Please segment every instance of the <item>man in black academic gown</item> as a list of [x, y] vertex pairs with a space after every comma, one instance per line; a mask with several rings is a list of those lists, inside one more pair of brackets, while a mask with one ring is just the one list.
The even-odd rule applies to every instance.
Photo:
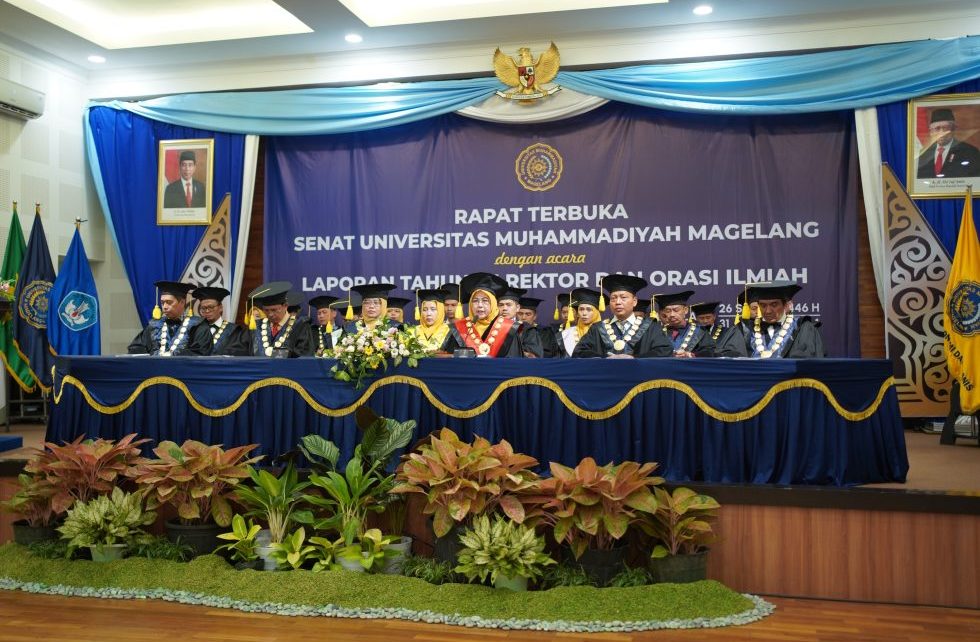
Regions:
[[719, 322], [717, 312], [720, 302], [703, 302], [690, 305], [693, 316], [695, 316], [697, 324], [717, 342], [725, 327]]
[[452, 282], [444, 282], [438, 289], [446, 292], [446, 297], [444, 302], [446, 323], [451, 325], [455, 319], [455, 310], [460, 303], [458, 299], [460, 295], [460, 287], [458, 283]]
[[445, 351], [452, 353], [457, 349], [472, 348], [478, 357], [521, 358], [525, 356], [525, 351], [518, 333], [519, 324], [516, 320], [507, 318], [500, 314], [497, 297], [508, 289], [508, 284], [498, 276], [487, 273], [475, 273], [464, 277], [461, 282], [462, 295], [468, 302], [469, 315], [450, 324], [450, 331], [445, 344]]
[[819, 323], [808, 316], [798, 317], [793, 314], [790, 303], [794, 295], [803, 288], [790, 281], [774, 281], [765, 283], [749, 284], [747, 291], [747, 299], [750, 304], [757, 301], [759, 308], [759, 315], [746, 335], [747, 339], [746, 354], [753, 358], [825, 358], [825, 350], [818, 327]]
[[687, 290], [685, 291], [658, 294], [653, 297], [663, 324], [663, 330], [673, 348], [673, 355], [678, 358], [707, 357], [714, 356], [714, 342], [710, 335], [698, 325], [692, 315], [687, 302], [695, 292]]
[[576, 358], [600, 357], [619, 358], [631, 358], [664, 357], [672, 355], [672, 348], [658, 321], [650, 318], [639, 319], [633, 314], [637, 301], [637, 293], [647, 285], [645, 280], [630, 275], [615, 274], [604, 277], [601, 281], [602, 288], [608, 292], [609, 309], [615, 317], [592, 325], [576, 346], [572, 356]]
[[291, 288], [290, 282], [280, 281], [261, 285], [249, 294], [249, 298], [261, 308], [266, 317], [257, 323], [257, 327], [250, 332], [250, 352], [252, 356], [285, 356], [292, 357], [311, 356], [313, 352], [313, 337], [308, 317], [298, 318], [288, 312], [287, 294]]
[[317, 325], [313, 327], [314, 342], [314, 356], [323, 357], [332, 357], [333, 337], [334, 328], [335, 310], [333, 306], [339, 299], [331, 295], [320, 295], [310, 299], [309, 303], [316, 311], [316, 317]]
[[198, 311], [210, 335], [211, 341], [211, 347], [210, 354], [220, 356], [249, 356], [249, 344], [247, 331], [240, 325], [224, 320], [223, 315], [223, 300], [231, 294], [228, 290], [218, 287], [199, 287], [194, 289], [192, 296], [198, 301]]
[[716, 339], [715, 352], [716, 357], [747, 357], [748, 333], [751, 328], [751, 322], [753, 318], [751, 312], [752, 308], [746, 307], [745, 298], [746, 290], [742, 289], [737, 296], [732, 325], [722, 330]]
[[541, 346], [543, 358], [555, 358], [563, 356], [556, 334], [549, 328], [539, 326], [537, 322], [537, 309], [542, 300], [537, 298], [529, 297], [520, 297], [519, 302], [518, 318], [527, 328], [524, 334], [535, 333]]
[[210, 354], [211, 343], [210, 334], [201, 317], [185, 315], [187, 293], [195, 288], [191, 284], [169, 281], [157, 281], [155, 285], [159, 291], [159, 309], [155, 310], [155, 316], [161, 316], [150, 321], [141, 333], [137, 335], [128, 347], [128, 354], [147, 354], [155, 356], [173, 356], [206, 355]]
[[522, 322], [519, 316], [521, 297], [527, 293], [526, 289], [508, 286], [497, 298], [499, 312], [501, 316], [513, 320], [518, 326], [517, 332], [523, 348], [525, 357], [532, 358], [541, 358], [543, 354], [543, 349], [540, 338], [536, 331], [532, 330], [531, 326]]

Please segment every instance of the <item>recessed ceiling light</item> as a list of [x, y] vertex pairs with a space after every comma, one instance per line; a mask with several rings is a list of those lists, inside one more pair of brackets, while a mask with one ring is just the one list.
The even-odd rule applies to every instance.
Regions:
[[345, 35], [345, 40], [349, 43], [356, 44], [362, 42], [363, 38], [358, 34], [354, 33], [350, 33]]
[[713, 7], [709, 5], [699, 5], [694, 8], [693, 11], [694, 14], [700, 16], [705, 16], [711, 14], [713, 11]]
[[91, 55], [87, 57], [88, 61], [92, 63], [101, 64], [106, 62], [106, 57], [99, 55]]

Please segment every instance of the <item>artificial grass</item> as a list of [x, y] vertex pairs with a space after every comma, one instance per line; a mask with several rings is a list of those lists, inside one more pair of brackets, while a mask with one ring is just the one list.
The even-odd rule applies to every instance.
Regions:
[[[415, 612], [432, 612], [449, 616], [439, 621], [464, 624], [461, 618], [475, 617], [490, 620], [524, 620], [538, 622], [580, 622], [613, 623], [694, 620], [700, 622], [690, 626], [715, 626], [743, 621], [706, 623], [707, 619], [727, 618], [760, 608], [758, 603], [712, 580], [686, 584], [664, 584], [625, 588], [562, 587], [544, 591], [518, 593], [481, 586], [456, 584], [432, 585], [417, 579], [399, 576], [358, 574], [345, 571], [312, 572], [308, 571], [235, 571], [223, 558], [209, 554], [186, 563], [136, 558], [107, 563], [43, 559], [32, 556], [27, 549], [15, 544], [0, 546], [0, 576], [22, 583], [102, 589], [120, 589], [137, 598], [140, 592], [156, 589], [216, 597], [248, 603], [355, 609], [402, 609]], [[749, 619], [757, 619], [768, 613], [756, 614]], [[409, 619], [423, 619], [398, 614]]]

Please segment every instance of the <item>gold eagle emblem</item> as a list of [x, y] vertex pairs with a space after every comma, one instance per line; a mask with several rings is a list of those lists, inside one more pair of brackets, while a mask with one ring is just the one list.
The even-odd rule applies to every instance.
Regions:
[[560, 63], [560, 56], [557, 46], [552, 42], [547, 50], [541, 53], [536, 61], [533, 58], [529, 47], [521, 47], [518, 51], [518, 58], [513, 58], [502, 52], [498, 47], [494, 53], [493, 59], [494, 73], [500, 81], [512, 88], [508, 90], [495, 92], [501, 97], [518, 100], [534, 100], [554, 93], [559, 90], [560, 86], [544, 87], [545, 83], [550, 83], [557, 75]]

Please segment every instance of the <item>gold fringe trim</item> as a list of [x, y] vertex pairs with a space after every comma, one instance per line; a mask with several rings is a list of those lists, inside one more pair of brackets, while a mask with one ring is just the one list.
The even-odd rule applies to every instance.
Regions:
[[484, 402], [470, 409], [456, 409], [446, 405], [435, 396], [424, 381], [414, 377], [399, 375], [384, 377], [372, 383], [353, 404], [340, 408], [329, 408], [315, 401], [301, 384], [286, 378], [267, 378], [251, 383], [231, 405], [217, 409], [207, 408], [198, 402], [184, 383], [176, 378], [164, 376], [154, 377], [142, 381], [126, 400], [117, 405], [109, 406], [98, 403], [88, 391], [84, 383], [68, 374], [61, 381], [54, 394], [54, 402], [59, 404], [65, 385], [71, 385], [80, 391], [89, 406], [103, 414], [116, 414], [130, 407], [143, 391], [155, 385], [170, 385], [181, 391], [191, 406], [201, 414], [211, 417], [223, 417], [236, 411], [253, 392], [271, 386], [281, 386], [294, 390], [314, 410], [326, 416], [339, 417], [352, 413], [383, 386], [403, 384], [418, 388], [430, 403], [440, 411], [454, 418], [468, 419], [486, 412], [505, 390], [519, 386], [536, 385], [552, 391], [569, 411], [582, 418], [590, 420], [603, 420], [615, 416], [627, 407], [635, 397], [644, 392], [657, 389], [672, 389], [683, 393], [704, 413], [717, 420], [728, 422], [742, 421], [755, 417], [781, 392], [798, 388], [810, 388], [821, 392], [837, 413], [847, 421], [862, 421], [877, 412], [887, 391], [896, 384], [893, 376], [883, 382], [873, 403], [866, 410], [850, 411], [841, 406], [824, 382], [810, 378], [788, 380], [771, 387], [761, 399], [746, 410], [735, 412], [724, 412], [711, 407], [689, 385], [673, 380], [662, 379], [646, 381], [635, 386], [618, 402], [605, 410], [593, 411], [584, 409], [575, 404], [555, 382], [541, 377], [517, 377], [501, 382]]

